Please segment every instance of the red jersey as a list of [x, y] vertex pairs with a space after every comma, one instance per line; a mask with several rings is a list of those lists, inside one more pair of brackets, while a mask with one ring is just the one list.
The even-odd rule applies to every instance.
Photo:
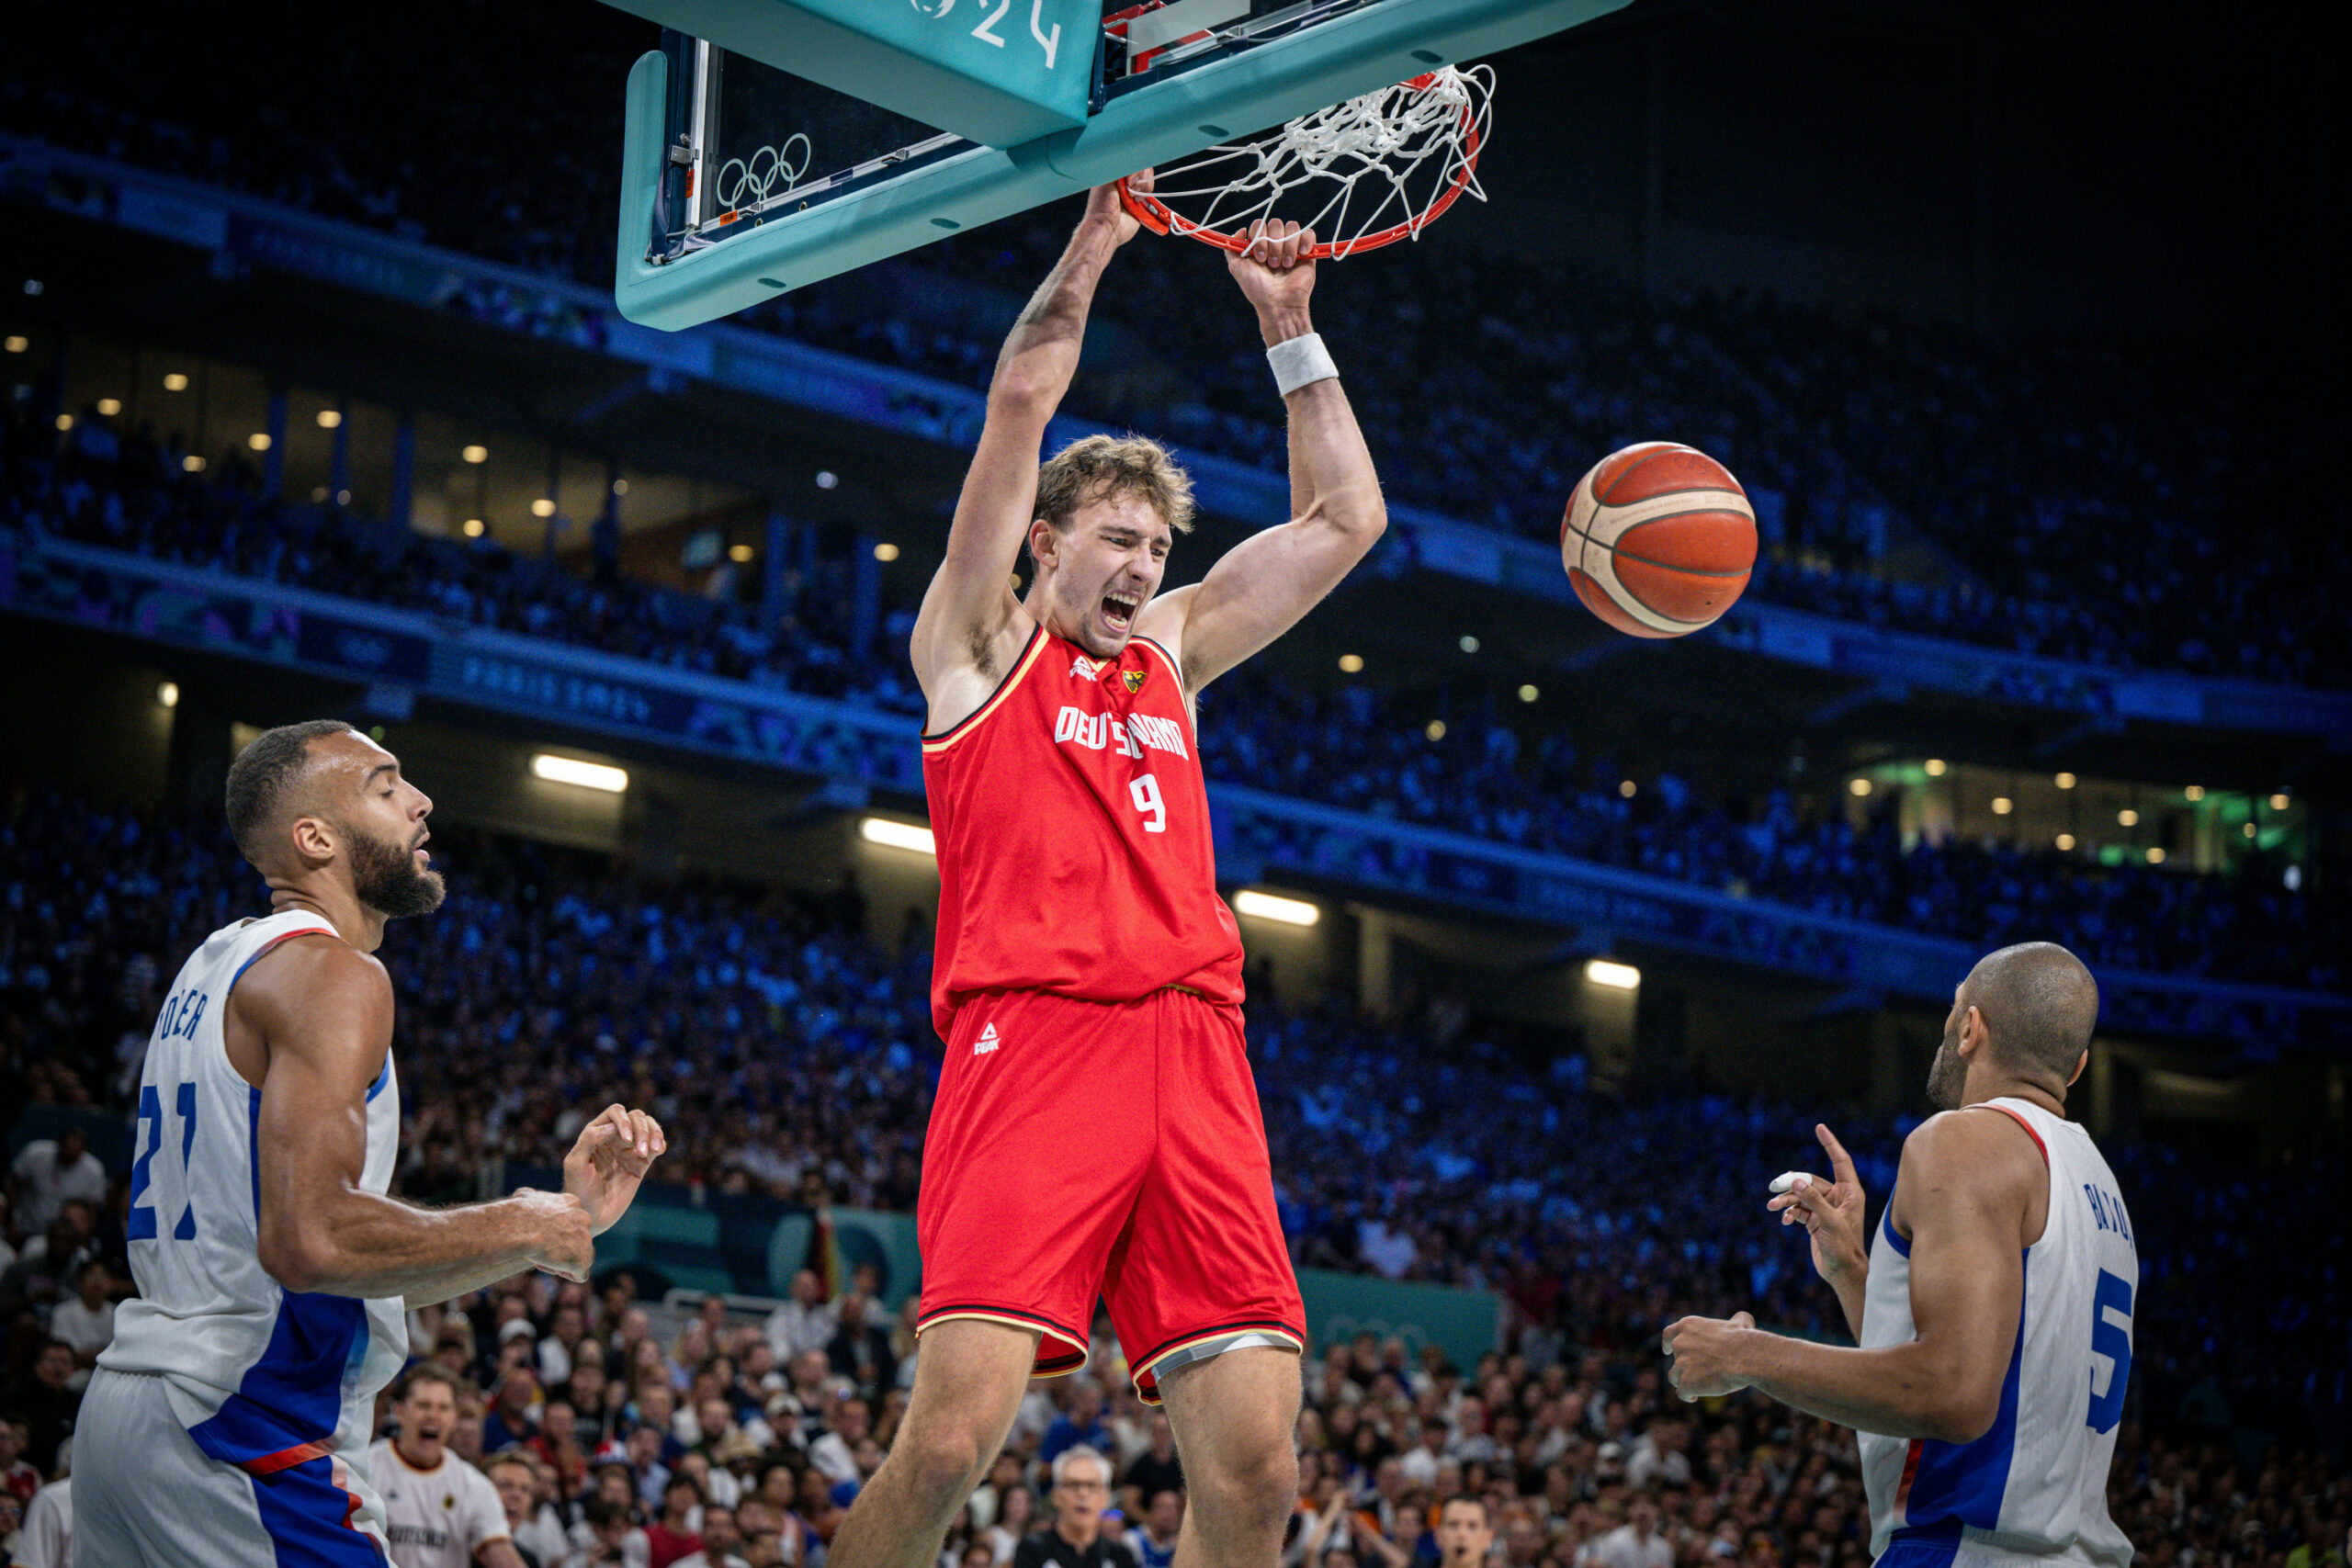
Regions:
[[964, 999], [989, 990], [1036, 990], [1094, 1001], [1126, 1002], [1180, 984], [1216, 1002], [1240, 1002], [1244, 953], [1233, 917], [1216, 891], [1213, 838], [1201, 764], [1175, 661], [1158, 643], [1134, 637], [1115, 660], [1103, 661], [1039, 627], [989, 700], [956, 728], [923, 740], [925, 779], [942, 883], [933, 989], [934, 1024], [944, 1039]]

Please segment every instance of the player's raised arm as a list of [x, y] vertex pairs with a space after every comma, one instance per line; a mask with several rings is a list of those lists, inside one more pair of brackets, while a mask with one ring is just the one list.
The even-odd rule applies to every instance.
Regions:
[[1035, 511], [1041, 442], [1077, 368], [1089, 311], [1100, 276], [1117, 248], [1134, 236], [1139, 225], [1121, 206], [1115, 185], [1092, 190], [1086, 209], [1058, 263], [1024, 308], [1003, 345], [989, 389], [984, 427], [953, 518], [944, 559], [923, 599], [910, 641], [910, 660], [933, 708], [934, 727], [961, 718], [954, 710], [961, 685], [977, 684], [965, 712], [983, 700], [1027, 628], [1013, 633], [1012, 649], [995, 647], [1013, 626], [1019, 606], [1009, 582]]
[[259, 1047], [266, 1064], [254, 1136], [257, 1160], [258, 1256], [262, 1268], [288, 1291], [364, 1298], [403, 1297], [413, 1305], [441, 1302], [535, 1267], [582, 1280], [594, 1260], [593, 1215], [571, 1195], [525, 1190], [493, 1202], [441, 1210], [426, 1210], [363, 1189], [367, 1097], [390, 1049], [393, 1012], [391, 984], [379, 963], [340, 942], [323, 937], [286, 942], [255, 964], [232, 993], [229, 1019], [232, 1046]]
[[1253, 309], [1287, 408], [1294, 515], [1286, 524], [1262, 531], [1222, 556], [1198, 585], [1164, 594], [1148, 610], [1138, 629], [1181, 649], [1186, 687], [1194, 692], [1280, 637], [1336, 586], [1385, 531], [1386, 514], [1371, 454], [1308, 310], [1317, 265], [1299, 256], [1314, 243], [1313, 231], [1283, 222], [1253, 226], [1262, 242], [1228, 260], [1228, 268]]
[[1948, 1112], [1922, 1124], [1906, 1142], [1896, 1182], [1898, 1224], [1910, 1228], [1911, 1306], [1916, 1337], [1905, 1343], [1876, 1349], [1830, 1347], [1758, 1331], [1750, 1322], [1685, 1318], [1664, 1334], [1675, 1388], [1689, 1400], [1751, 1387], [1795, 1408], [1862, 1432], [1967, 1443], [1992, 1427], [2023, 1306], [2025, 1218], [2042, 1169], [2039, 1156], [2005, 1117]]
[[1829, 1181], [1796, 1171], [1776, 1182], [1767, 1209], [1780, 1213], [1783, 1226], [1802, 1223], [1809, 1232], [1812, 1260], [1818, 1275], [1834, 1290], [1851, 1333], [1860, 1338], [1869, 1262], [1864, 1233], [1864, 1194], [1853, 1161], [1826, 1124], [1816, 1124], [1815, 1135], [1831, 1160], [1835, 1178]]

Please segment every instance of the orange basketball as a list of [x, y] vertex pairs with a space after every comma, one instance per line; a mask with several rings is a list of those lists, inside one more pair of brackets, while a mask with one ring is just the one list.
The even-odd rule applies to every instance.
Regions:
[[1723, 466], [1692, 447], [1668, 441], [1630, 445], [1606, 457], [1580, 479], [1566, 508], [1561, 533], [1562, 558], [1577, 595], [1591, 611], [1617, 630], [1643, 637], [1677, 637], [1710, 626], [1736, 602], [1748, 582], [1758, 548], [1754, 513], [1742, 488]]

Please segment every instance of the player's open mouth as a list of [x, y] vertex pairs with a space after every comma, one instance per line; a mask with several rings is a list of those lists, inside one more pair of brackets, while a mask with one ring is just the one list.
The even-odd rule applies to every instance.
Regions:
[[1105, 621], [1114, 631], [1124, 633], [1129, 628], [1139, 604], [1139, 599], [1114, 592], [1106, 593], [1102, 601], [1102, 615]]

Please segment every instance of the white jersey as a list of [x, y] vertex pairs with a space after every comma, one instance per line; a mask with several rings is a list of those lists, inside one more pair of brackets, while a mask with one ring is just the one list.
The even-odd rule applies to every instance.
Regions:
[[439, 1463], [429, 1471], [413, 1468], [401, 1456], [392, 1439], [375, 1443], [369, 1451], [371, 1479], [382, 1498], [386, 1513], [386, 1529], [393, 1568], [470, 1568], [477, 1548], [488, 1542], [512, 1539], [503, 1508], [494, 1484], [476, 1466], [446, 1450]]
[[[2001, 1098], [1984, 1103], [2016, 1118], [2041, 1147], [2049, 1173], [2048, 1220], [2041, 1237], [2025, 1251], [2022, 1310], [1994, 1426], [1968, 1445], [1859, 1433], [1876, 1558], [1899, 1542], [1919, 1542], [1938, 1559], [2026, 1558], [2128, 1568], [2133, 1549], [2107, 1512], [2106, 1489], [2130, 1369], [2139, 1273], [2133, 1233], [2112, 1173], [2082, 1127], [2021, 1099]], [[1913, 1340], [1908, 1243], [1893, 1229], [1891, 1193], [1886, 1215], [1872, 1240], [1860, 1341], [1864, 1348], [1886, 1348]]]
[[[100, 1368], [162, 1377], [174, 1412], [202, 1453], [260, 1476], [329, 1454], [358, 1463], [373, 1430], [375, 1396], [405, 1362], [403, 1302], [286, 1292], [258, 1261], [259, 1173], [256, 1136], [261, 1097], [229, 1061], [222, 1025], [232, 989], [249, 966], [281, 941], [334, 930], [322, 916], [290, 910], [220, 929], [204, 942], [175, 977], [149, 1042], [141, 1077], [127, 1233], [138, 1297], [119, 1304], [112, 1344], [99, 1358]], [[365, 1099], [366, 1147], [361, 1187], [386, 1192], [398, 1157], [399, 1099], [390, 1055]]]

